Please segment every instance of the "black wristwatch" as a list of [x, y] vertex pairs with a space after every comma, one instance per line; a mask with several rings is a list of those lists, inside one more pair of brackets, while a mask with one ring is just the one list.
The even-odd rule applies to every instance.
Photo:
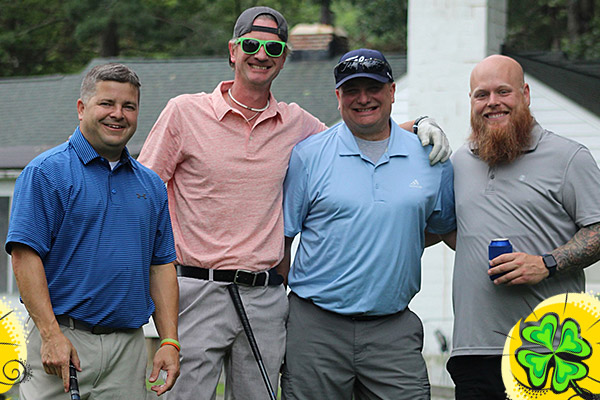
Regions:
[[420, 121], [426, 118], [428, 118], [428, 116], [419, 116], [415, 121], [413, 125], [413, 130], [414, 134], [417, 134], [418, 132], [418, 125]]
[[546, 278], [550, 278], [552, 277], [556, 274], [557, 268], [557, 263], [553, 255], [549, 254], [544, 254], [543, 256], [542, 254], [543, 261], [549, 273], [548, 277]]

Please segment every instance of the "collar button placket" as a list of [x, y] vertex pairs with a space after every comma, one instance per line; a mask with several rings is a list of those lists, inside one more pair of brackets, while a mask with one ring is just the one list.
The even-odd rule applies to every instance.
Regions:
[[494, 167], [490, 167], [488, 171], [488, 179], [486, 187], [486, 193], [494, 193], [495, 191], [495, 182], [497, 173], [495, 165]]

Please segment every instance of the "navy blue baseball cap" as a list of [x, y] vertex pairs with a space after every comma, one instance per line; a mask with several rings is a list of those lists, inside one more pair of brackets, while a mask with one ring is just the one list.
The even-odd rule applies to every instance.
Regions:
[[394, 81], [391, 67], [384, 56], [380, 51], [369, 49], [359, 49], [348, 52], [341, 57], [339, 62], [334, 69], [334, 74], [336, 82], [336, 89], [351, 79], [362, 77], [370, 78], [383, 83], [389, 83]]

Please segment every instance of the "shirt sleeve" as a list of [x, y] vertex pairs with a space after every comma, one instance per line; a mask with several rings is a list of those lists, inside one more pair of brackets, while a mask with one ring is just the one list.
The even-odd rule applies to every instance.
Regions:
[[427, 221], [426, 231], [436, 234], [444, 234], [452, 231], [456, 229], [455, 203], [454, 200], [454, 188], [453, 167], [451, 162], [449, 160], [441, 164], [442, 172], [435, 211], [431, 214]]
[[284, 181], [284, 195], [283, 200], [284, 222], [284, 232], [286, 237], [293, 237], [301, 231], [304, 220], [308, 212], [309, 203], [307, 190], [308, 174], [307, 170], [296, 148], [292, 152], [286, 177]]
[[27, 245], [37, 252], [42, 260], [50, 250], [53, 240], [57, 234], [65, 213], [66, 201], [65, 193], [61, 194], [54, 182], [41, 168], [34, 166], [27, 166], [16, 181], [11, 212], [9, 228], [6, 243], [6, 250], [10, 255], [13, 243], [21, 243]]
[[313, 134], [319, 133], [328, 129], [328, 127], [317, 118], [305, 110], [296, 105], [298, 109], [302, 111], [303, 119], [302, 126], [303, 124], [302, 135], [301, 140], [303, 140], [310, 136], [315, 135]]
[[173, 234], [168, 206], [167, 193], [165, 186], [161, 183], [157, 190], [159, 190], [161, 195], [162, 206], [158, 213], [157, 226], [152, 263], [154, 265], [165, 264], [174, 261], [176, 257]]
[[168, 182], [172, 177], [182, 155], [182, 136], [180, 132], [182, 125], [180, 111], [177, 105], [176, 99], [171, 99], [164, 108], [150, 132], [145, 142], [138, 158], [138, 161], [158, 174], [164, 182]]
[[566, 211], [574, 222], [580, 227], [588, 226], [595, 223], [600, 222], [600, 170], [596, 162], [588, 149], [582, 146], [573, 156], [566, 169], [564, 177], [562, 197], [562, 204]]

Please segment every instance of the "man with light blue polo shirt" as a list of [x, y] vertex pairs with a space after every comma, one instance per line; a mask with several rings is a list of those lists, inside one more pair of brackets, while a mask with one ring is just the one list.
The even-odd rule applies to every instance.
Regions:
[[288, 261], [292, 237], [302, 233], [296, 257], [287, 277], [291, 291], [286, 356], [282, 379], [284, 399], [372, 399], [430, 399], [429, 385], [425, 363], [422, 356], [423, 330], [419, 318], [407, 308], [410, 301], [419, 290], [421, 273], [420, 260], [425, 244], [425, 231], [441, 234], [455, 230], [452, 165], [448, 162], [429, 166], [428, 149], [422, 147], [415, 135], [400, 128], [390, 117], [395, 88], [391, 68], [379, 50], [359, 49], [345, 54], [335, 68], [336, 91], [343, 122], [296, 145], [293, 151], [284, 185], [284, 220]]

